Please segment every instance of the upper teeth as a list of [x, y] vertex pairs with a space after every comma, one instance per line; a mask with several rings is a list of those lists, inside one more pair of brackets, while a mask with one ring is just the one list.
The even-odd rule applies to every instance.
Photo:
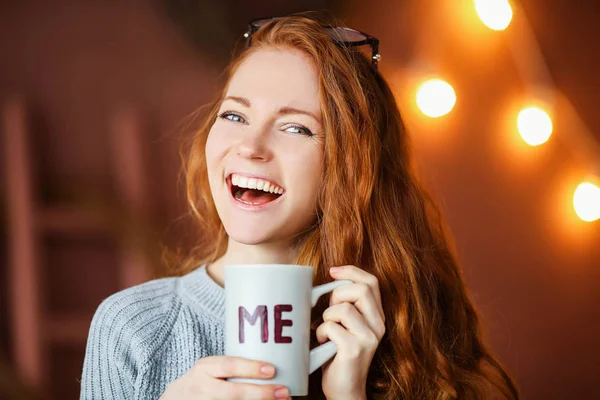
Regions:
[[236, 174], [232, 174], [231, 177], [232, 184], [236, 186], [241, 188], [256, 189], [271, 193], [279, 194], [283, 194], [283, 188], [268, 181], [258, 178], [248, 178], [248, 177]]

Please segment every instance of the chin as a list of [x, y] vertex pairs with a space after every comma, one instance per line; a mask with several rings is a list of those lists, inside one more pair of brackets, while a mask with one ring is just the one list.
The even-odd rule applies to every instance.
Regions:
[[232, 227], [225, 226], [225, 230], [231, 240], [233, 240], [238, 243], [246, 245], [256, 245], [272, 241], [274, 236], [272, 231], [267, 231], [262, 227], [257, 229], [250, 227], [244, 227], [240, 226]]

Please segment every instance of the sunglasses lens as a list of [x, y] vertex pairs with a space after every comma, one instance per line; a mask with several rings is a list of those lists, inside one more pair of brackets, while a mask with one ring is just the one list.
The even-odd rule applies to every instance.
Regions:
[[363, 34], [353, 29], [344, 27], [333, 27], [328, 29], [329, 35], [334, 41], [339, 42], [360, 42], [368, 39], [364, 34]]

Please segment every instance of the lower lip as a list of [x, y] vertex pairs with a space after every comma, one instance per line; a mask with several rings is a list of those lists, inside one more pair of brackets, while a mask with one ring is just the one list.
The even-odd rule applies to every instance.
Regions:
[[231, 187], [229, 182], [226, 186], [226, 188], [229, 194], [229, 198], [230, 198], [234, 206], [242, 210], [247, 211], [260, 211], [264, 210], [273, 205], [279, 202], [283, 196], [283, 194], [276, 199], [267, 203], [254, 205], [243, 203], [235, 199], [232, 192]]

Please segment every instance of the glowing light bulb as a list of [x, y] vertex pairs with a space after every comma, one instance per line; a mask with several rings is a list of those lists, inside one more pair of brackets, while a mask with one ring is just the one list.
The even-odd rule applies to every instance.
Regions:
[[492, 30], [500, 31], [506, 29], [509, 25], [512, 19], [513, 14], [511, 6], [507, 0], [474, 0], [476, 12], [483, 23]]
[[575, 211], [579, 218], [587, 222], [591, 222], [600, 219], [600, 188], [597, 186], [589, 182], [585, 182], [580, 184], [574, 192], [573, 203]]
[[446, 82], [440, 79], [430, 79], [421, 84], [417, 91], [416, 99], [419, 109], [427, 116], [434, 118], [442, 116], [450, 112], [453, 108], [456, 102], [456, 95], [452, 86]]
[[552, 121], [547, 113], [539, 108], [535, 107], [530, 107], [522, 110], [519, 114], [517, 120], [518, 131], [525, 142], [532, 146], [537, 146], [546, 142], [551, 136], [553, 128]]

